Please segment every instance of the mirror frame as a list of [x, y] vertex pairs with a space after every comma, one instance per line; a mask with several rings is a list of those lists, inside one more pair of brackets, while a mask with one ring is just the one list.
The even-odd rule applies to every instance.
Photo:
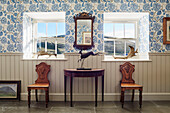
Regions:
[[[73, 17], [75, 22], [75, 39], [73, 47], [74, 47], [81, 50], [87, 50], [92, 48], [93, 46], [94, 48], [93, 35], [93, 25], [95, 17], [96, 16], [92, 16], [92, 14], [84, 12], [77, 14]], [[77, 20], [85, 20], [85, 19], [89, 20], [87, 19], [91, 20], [92, 24], [91, 22], [91, 44], [89, 45], [84, 45], [86, 44], [83, 45], [77, 44]]]

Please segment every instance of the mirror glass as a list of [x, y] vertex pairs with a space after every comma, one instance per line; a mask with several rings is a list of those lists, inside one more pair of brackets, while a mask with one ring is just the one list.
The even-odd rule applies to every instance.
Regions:
[[77, 45], [91, 45], [91, 26], [92, 20], [79, 19], [78, 21], [77, 19]]

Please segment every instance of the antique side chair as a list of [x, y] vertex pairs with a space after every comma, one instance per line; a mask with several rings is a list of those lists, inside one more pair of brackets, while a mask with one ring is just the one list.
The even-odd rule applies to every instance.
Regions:
[[38, 102], [37, 91], [39, 89], [45, 90], [46, 104], [46, 108], [48, 107], [49, 95], [49, 87], [50, 83], [47, 76], [50, 70], [50, 65], [45, 64], [47, 63], [41, 62], [40, 64], [36, 65], [36, 71], [38, 75], [38, 79], [34, 82], [36, 83], [31, 85], [28, 85], [27, 90], [28, 88], [28, 106], [30, 109], [30, 100], [31, 96], [30, 93], [33, 88], [33, 90], [35, 89], [36, 102]]
[[122, 74], [122, 78], [120, 82], [121, 84], [121, 96], [120, 100], [122, 103], [122, 109], [124, 105], [124, 94], [125, 90], [132, 90], [132, 98], [131, 100], [133, 103], [134, 99], [134, 95], [135, 89], [139, 90], [139, 104], [141, 109], [142, 103], [142, 96], [143, 86], [141, 85], [135, 84], [135, 82], [132, 78], [132, 74], [135, 70], [135, 68], [134, 70], [135, 66], [128, 62], [126, 62], [122, 65], [120, 65], [120, 71]]

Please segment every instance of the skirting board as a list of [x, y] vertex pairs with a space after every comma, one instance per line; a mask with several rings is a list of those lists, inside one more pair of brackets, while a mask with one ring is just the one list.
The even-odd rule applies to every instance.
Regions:
[[[170, 93], [143, 93], [143, 101], [147, 101], [152, 100], [156, 101], [157, 100], [170, 100]], [[95, 101], [95, 95], [93, 94], [73, 94], [73, 100], [76, 101]], [[104, 94], [104, 101], [120, 101], [120, 93], [106, 93], [108, 94]], [[50, 100], [51, 101], [64, 101], [64, 94], [62, 93], [51, 93], [49, 94]], [[28, 97], [27, 93], [21, 93], [21, 100], [27, 100]], [[39, 93], [38, 96], [39, 100], [45, 100], [45, 93]], [[131, 95], [130, 93], [126, 93], [125, 96], [125, 101], [131, 100]], [[32, 93], [31, 96], [31, 100], [35, 100], [35, 94]], [[139, 94], [137, 93], [135, 93], [135, 97], [134, 99], [138, 101], [138, 98]], [[99, 93], [98, 96], [98, 101], [101, 101], [101, 93]], [[67, 94], [67, 100], [69, 101], [70, 96], [71, 95]]]

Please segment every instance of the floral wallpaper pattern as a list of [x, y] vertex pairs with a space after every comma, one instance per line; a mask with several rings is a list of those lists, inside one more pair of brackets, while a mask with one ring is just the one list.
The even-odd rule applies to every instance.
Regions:
[[155, 52], [161, 52], [170, 51], [170, 45], [163, 45], [163, 32], [162, 21], [163, 17], [170, 17], [170, 0], [1, 0], [0, 3], [0, 53], [11, 52], [23, 52], [22, 46], [23, 40], [23, 12], [55, 12], [66, 11], [66, 32], [65, 41], [66, 39], [65, 50], [67, 52], [72, 52], [77, 51], [73, 47], [75, 31], [74, 28], [74, 22], [72, 17], [76, 14], [80, 12], [88, 12], [95, 16], [94, 27], [94, 36], [95, 48], [92, 49], [95, 51], [103, 51], [103, 13], [106, 12], [149, 12], [149, 50]]

